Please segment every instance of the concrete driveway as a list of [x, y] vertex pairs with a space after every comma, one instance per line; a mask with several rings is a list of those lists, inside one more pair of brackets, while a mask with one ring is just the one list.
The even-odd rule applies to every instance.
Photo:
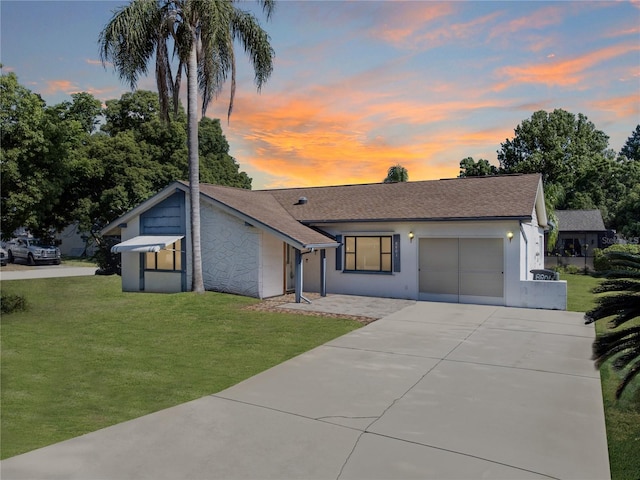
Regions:
[[585, 326], [579, 313], [409, 301], [409, 305], [377, 321], [286, 362], [219, 393], [6, 460], [0, 464], [3, 479], [69, 478], [74, 479], [433, 479], [609, 479], [608, 455], [599, 376], [590, 359], [594, 326]]

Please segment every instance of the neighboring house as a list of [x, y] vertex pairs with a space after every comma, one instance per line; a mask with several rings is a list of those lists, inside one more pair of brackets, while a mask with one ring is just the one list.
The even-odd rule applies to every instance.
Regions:
[[[543, 237], [547, 221], [541, 176], [535, 174], [460, 178], [443, 180], [252, 191], [201, 183], [201, 231], [204, 280], [206, 289], [264, 298], [295, 291], [297, 301], [303, 299], [303, 291], [484, 304], [566, 309], [566, 281], [534, 281], [531, 270], [544, 268]], [[187, 184], [177, 181], [103, 229], [102, 235], [121, 235], [122, 242], [112, 249], [122, 253], [122, 283], [124, 291], [178, 292], [190, 290], [191, 276], [189, 193]]]
[[605, 228], [600, 210], [596, 209], [590, 210], [557, 210], [556, 215], [558, 219], [559, 229], [558, 239], [552, 253], [562, 256], [573, 257], [581, 257], [592, 256], [593, 248], [605, 248], [615, 242], [613, 232], [609, 231]]

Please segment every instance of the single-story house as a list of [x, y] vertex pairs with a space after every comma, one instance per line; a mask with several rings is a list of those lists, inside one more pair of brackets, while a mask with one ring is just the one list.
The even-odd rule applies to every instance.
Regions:
[[556, 215], [558, 219], [559, 228], [558, 239], [552, 253], [562, 256], [577, 257], [585, 257], [596, 248], [605, 248], [614, 242], [614, 236], [612, 231], [606, 229], [603, 220], [600, 210], [596, 209], [588, 210], [556, 210]]
[[[304, 299], [303, 292], [333, 293], [440, 301], [558, 309], [566, 309], [566, 281], [534, 281], [532, 270], [544, 268], [544, 231], [547, 221], [541, 175], [529, 174], [407, 182], [282, 189], [256, 191], [206, 184], [200, 184], [201, 244], [205, 289], [264, 298], [295, 292], [297, 301]], [[167, 292], [188, 291], [191, 285], [191, 250], [188, 183], [175, 182], [103, 229], [102, 235], [120, 235], [122, 242], [112, 248], [122, 254], [122, 287], [124, 291]]]

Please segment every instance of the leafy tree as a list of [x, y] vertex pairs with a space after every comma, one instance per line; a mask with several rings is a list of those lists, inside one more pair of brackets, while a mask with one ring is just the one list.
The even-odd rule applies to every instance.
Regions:
[[633, 160], [636, 161], [640, 160], [640, 125], [637, 125], [633, 133], [627, 140], [625, 144], [622, 148], [620, 152], [620, 156], [622, 156], [629, 160]]
[[[608, 146], [608, 137], [582, 114], [574, 115], [559, 108], [550, 113], [541, 110], [534, 113], [531, 118], [522, 122], [515, 130], [515, 137], [502, 143], [498, 155], [501, 169], [507, 173], [542, 173], [544, 183], [556, 183], [572, 187], [572, 180], [576, 173], [587, 160], [604, 155]], [[565, 188], [567, 195], [570, 189]]]
[[0, 156], [2, 199], [2, 235], [9, 238], [18, 227], [25, 227], [38, 236], [46, 236], [68, 225], [68, 217], [73, 207], [69, 201], [69, 186], [74, 182], [73, 163], [88, 135], [73, 108], [79, 102], [86, 99], [75, 98], [73, 103], [47, 108], [41, 97], [19, 84], [15, 74], [1, 75], [0, 86], [1, 92], [0, 109], [2, 150]]
[[[159, 0], [155, 1], [136, 0], [118, 10], [101, 33], [99, 41], [103, 63], [111, 61], [120, 75], [134, 89], [140, 75], [146, 74], [149, 62], [156, 57], [156, 78], [163, 117], [168, 120], [170, 98], [176, 112], [182, 72], [186, 72], [188, 85], [187, 92], [189, 170], [190, 199], [199, 199], [199, 173], [197, 117], [198, 90], [202, 95], [202, 117], [214, 95], [218, 95], [229, 73], [231, 74], [231, 93], [228, 115], [232, 112], [236, 83], [234, 40], [240, 40], [254, 68], [258, 91], [272, 73], [274, 53], [267, 35], [253, 15], [236, 7], [237, 2], [232, 0], [211, 1], [193, 0]], [[199, 201], [191, 201], [192, 275], [192, 290], [199, 292], [204, 291], [200, 239], [200, 220]], [[169, 53], [169, 45], [173, 45], [178, 64], [174, 79]], [[269, 19], [274, 7], [274, 0], [261, 0], [263, 8]]]
[[386, 183], [407, 182], [409, 178], [408, 171], [404, 167], [397, 163], [396, 165], [389, 167], [386, 178], [382, 182]]
[[199, 144], [201, 164], [200, 178], [202, 182], [207, 183], [218, 184], [247, 189], [251, 189], [251, 185], [252, 179], [244, 172], [239, 172], [239, 166], [233, 157], [229, 153], [229, 145], [222, 131], [219, 119], [210, 119], [204, 116], [199, 123]]
[[599, 368], [606, 360], [613, 359], [612, 365], [614, 369], [623, 373], [623, 378], [616, 391], [616, 398], [620, 398], [624, 390], [640, 372], [640, 325], [636, 324], [618, 329], [623, 325], [627, 324], [640, 316], [640, 255], [623, 252], [605, 251], [604, 254], [615, 269], [607, 272], [605, 281], [594, 289], [594, 293], [605, 293], [598, 297], [596, 307], [585, 314], [585, 322], [588, 324], [598, 320], [613, 317], [608, 324], [610, 328], [616, 330], [600, 335], [593, 344], [593, 358]]
[[491, 164], [485, 159], [479, 159], [476, 163], [472, 157], [467, 157], [460, 161], [460, 172], [459, 177], [484, 176], [493, 175], [497, 175], [499, 172], [498, 168]]

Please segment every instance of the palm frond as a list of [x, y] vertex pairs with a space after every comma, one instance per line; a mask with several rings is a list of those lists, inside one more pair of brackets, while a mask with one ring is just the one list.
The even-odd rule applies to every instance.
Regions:
[[595, 293], [625, 292], [640, 292], [640, 281], [630, 279], [626, 278], [613, 279], [609, 279], [603, 282], [592, 290], [594, 294]]
[[616, 390], [615, 395], [616, 399], [620, 398], [624, 390], [629, 384], [640, 372], [640, 362], [637, 362], [625, 375]]
[[640, 326], [627, 328], [616, 332], [611, 332], [603, 334], [596, 339], [593, 344], [593, 357], [598, 367], [607, 360], [626, 350], [635, 351], [636, 355], [639, 351], [640, 339]]
[[158, 40], [158, 27], [160, 23], [162, 12], [155, 0], [134, 0], [130, 4], [115, 11], [114, 15], [99, 35], [100, 58], [104, 66], [111, 62], [122, 80], [126, 80], [134, 90], [140, 75], [146, 75], [149, 61], [155, 52]]
[[231, 27], [234, 39], [240, 40], [253, 66], [255, 75], [254, 80], [259, 91], [270, 76], [273, 70], [273, 61], [275, 56], [275, 52], [271, 46], [269, 36], [252, 14], [236, 9], [233, 16]]

